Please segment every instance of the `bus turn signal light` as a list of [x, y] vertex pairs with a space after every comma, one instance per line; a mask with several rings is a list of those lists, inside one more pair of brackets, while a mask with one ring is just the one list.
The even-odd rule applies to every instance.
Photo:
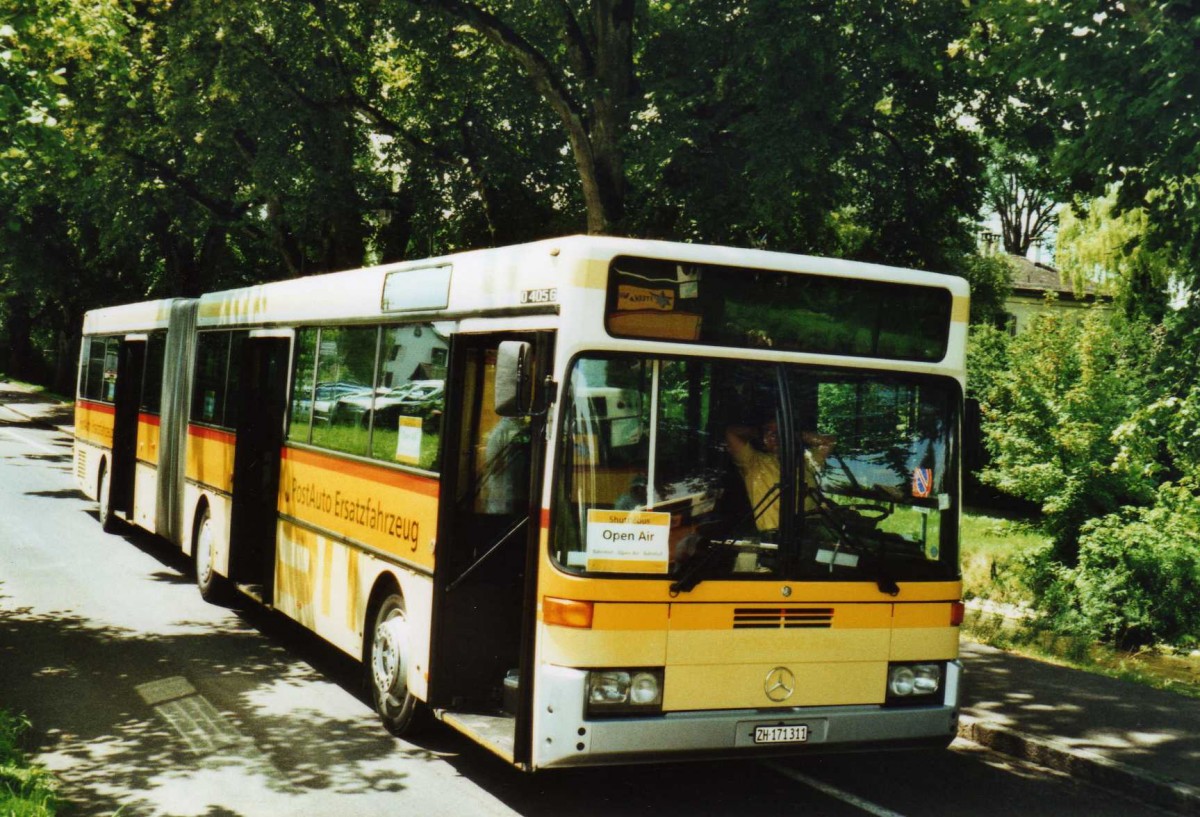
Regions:
[[590, 629], [593, 621], [594, 603], [590, 601], [582, 601], [561, 599], [552, 597], [544, 597], [542, 607], [544, 623], [568, 627]]

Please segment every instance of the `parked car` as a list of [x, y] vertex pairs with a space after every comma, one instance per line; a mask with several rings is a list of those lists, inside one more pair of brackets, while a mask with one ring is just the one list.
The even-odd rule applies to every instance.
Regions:
[[409, 382], [375, 395], [361, 394], [341, 398], [337, 402], [333, 421], [342, 424], [356, 423], [365, 426], [368, 422], [369, 412], [374, 407], [375, 425], [379, 427], [396, 425], [399, 416], [414, 416], [428, 420], [440, 415], [444, 390], [444, 380], [418, 380]]
[[330, 411], [339, 399], [346, 396], [370, 392], [370, 386], [349, 382], [324, 382], [317, 384], [313, 392], [297, 392], [293, 405], [293, 415], [295, 419], [306, 420], [311, 413], [315, 422], [328, 422]]

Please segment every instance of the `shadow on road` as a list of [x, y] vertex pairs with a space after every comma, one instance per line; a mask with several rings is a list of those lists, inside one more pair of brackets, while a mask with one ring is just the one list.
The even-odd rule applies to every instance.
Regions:
[[[249, 606], [195, 621], [168, 621], [148, 610], [145, 631], [107, 625], [78, 614], [15, 607], [0, 575], [0, 705], [27, 715], [34, 724], [33, 748], [63, 781], [63, 816], [161, 811], [163, 802], [189, 801], [188, 813], [215, 794], [230, 798], [229, 783], [243, 780], [252, 802], [274, 804], [220, 813], [268, 813], [314, 792], [338, 795], [404, 792], [408, 775], [401, 761], [433, 761], [464, 747], [435, 738], [426, 745], [400, 743], [382, 730], [361, 698], [359, 665], [298, 626], [260, 608]], [[162, 564], [145, 577], [168, 586], [189, 585], [163, 592], [193, 592], [188, 558], [149, 534], [131, 530], [122, 538]], [[146, 690], [164, 687], [177, 690], [167, 701], [147, 696]], [[357, 698], [330, 694], [329, 679]]]

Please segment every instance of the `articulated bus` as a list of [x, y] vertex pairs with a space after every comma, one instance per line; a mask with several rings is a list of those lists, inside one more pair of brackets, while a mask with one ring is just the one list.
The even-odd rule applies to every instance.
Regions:
[[969, 290], [959, 277], [773, 252], [602, 237], [571, 237], [89, 312], [85, 319], [76, 414], [75, 474], [106, 528], [130, 523], [168, 539], [194, 559], [199, 590], [210, 601], [246, 593], [359, 660], [383, 725], [403, 736], [434, 715], [523, 770], [672, 759], [946, 745], [956, 734], [960, 682], [959, 459]]

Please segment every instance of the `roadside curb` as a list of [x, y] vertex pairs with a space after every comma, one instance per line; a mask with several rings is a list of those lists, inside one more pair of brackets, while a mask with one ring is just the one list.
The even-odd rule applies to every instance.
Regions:
[[959, 719], [958, 736], [1005, 755], [1032, 762], [1103, 787], [1120, 791], [1135, 799], [1182, 814], [1200, 815], [1200, 788], [1155, 774], [1093, 752], [1072, 747], [1058, 741], [1025, 734], [964, 713]]
[[[57, 423], [37, 413], [31, 413], [8, 403], [0, 402], [0, 407], [9, 412], [23, 418], [28, 422], [73, 435], [74, 431], [74, 426], [70, 424], [63, 424]], [[54, 400], [48, 400], [44, 403], [32, 404], [30, 405], [61, 407], [71, 404]], [[17, 391], [29, 393], [22, 389], [18, 389], [9, 384], [4, 384]]]

